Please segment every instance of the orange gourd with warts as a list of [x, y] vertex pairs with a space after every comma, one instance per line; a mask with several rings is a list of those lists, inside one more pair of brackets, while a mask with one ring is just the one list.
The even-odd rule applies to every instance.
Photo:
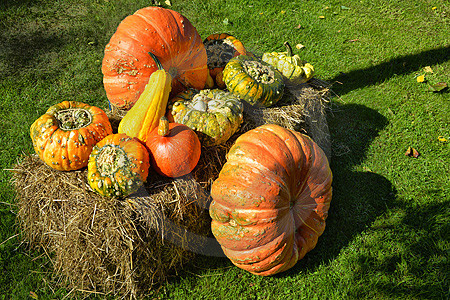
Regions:
[[113, 132], [109, 119], [103, 109], [80, 102], [70, 101], [64, 101], [48, 108], [45, 114], [36, 119], [30, 128], [30, 134], [34, 148], [39, 157], [48, 165], [52, 168], [61, 171], [70, 171], [80, 169], [87, 166], [90, 153], [95, 144]]

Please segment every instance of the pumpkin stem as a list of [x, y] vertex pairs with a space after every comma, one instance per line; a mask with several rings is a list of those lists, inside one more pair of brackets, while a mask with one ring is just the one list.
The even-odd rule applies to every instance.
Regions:
[[152, 52], [148, 52], [148, 53], [152, 58], [155, 62], [159, 70], [164, 70], [164, 69], [160, 61], [159, 60]]
[[288, 41], [284, 42], [284, 44], [287, 50], [288, 56], [292, 56], [293, 52], [292, 53], [292, 48], [288, 42], [286, 42]]
[[159, 135], [164, 137], [168, 135], [170, 131], [169, 128], [169, 121], [166, 116], [162, 116], [160, 119], [158, 127], [158, 135]]

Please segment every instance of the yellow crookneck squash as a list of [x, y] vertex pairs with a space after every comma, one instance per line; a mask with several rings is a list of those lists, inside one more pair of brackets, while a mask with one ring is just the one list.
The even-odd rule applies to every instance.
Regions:
[[140, 97], [131, 109], [126, 114], [121, 121], [118, 128], [118, 133], [124, 133], [131, 137], [135, 137], [145, 143], [148, 135], [154, 129], [158, 127], [160, 118], [165, 114], [171, 88], [172, 77], [169, 73], [165, 71], [157, 58], [151, 52], [150, 54], [157, 65], [159, 69], [150, 76], [149, 81]]

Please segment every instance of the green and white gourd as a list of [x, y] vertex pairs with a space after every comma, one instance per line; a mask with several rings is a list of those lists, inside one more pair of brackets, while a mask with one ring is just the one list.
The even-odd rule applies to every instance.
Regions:
[[276, 52], [264, 53], [262, 57], [263, 61], [275, 67], [279, 71], [291, 82], [295, 84], [305, 83], [311, 79], [314, 75], [314, 67], [309, 63], [305, 62], [297, 55], [293, 55], [292, 49], [288, 42], [285, 42], [284, 44], [287, 50], [286, 52]]
[[225, 143], [239, 128], [243, 120], [243, 105], [240, 99], [236, 96], [223, 90], [217, 89], [213, 89], [195, 90], [191, 89], [176, 96], [173, 103], [170, 107], [174, 121], [185, 125], [196, 131], [203, 146], [212, 146]]

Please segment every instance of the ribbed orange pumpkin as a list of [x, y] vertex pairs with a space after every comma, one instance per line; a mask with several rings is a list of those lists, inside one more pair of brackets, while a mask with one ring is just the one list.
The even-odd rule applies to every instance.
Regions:
[[204, 89], [208, 74], [206, 49], [195, 27], [184, 16], [172, 10], [159, 7], [146, 7], [125, 18], [119, 25], [116, 31], [105, 48], [105, 53], [102, 67], [104, 87], [109, 101], [118, 108], [126, 110], [130, 109], [138, 99], [148, 81], [151, 74], [159, 68], [148, 53], [153, 53], [161, 62], [165, 70], [169, 72], [173, 78], [172, 87], [173, 96], [189, 87]]
[[227, 161], [212, 186], [211, 194], [213, 201], [210, 206], [210, 214], [212, 218], [212, 231], [227, 257], [237, 266], [254, 274], [266, 276], [275, 274], [289, 269], [308, 252], [315, 247], [319, 237], [324, 231], [332, 194], [332, 175], [326, 156], [316, 143], [306, 136], [279, 126], [270, 124], [261, 126], [245, 133], [238, 138], [227, 155]]

